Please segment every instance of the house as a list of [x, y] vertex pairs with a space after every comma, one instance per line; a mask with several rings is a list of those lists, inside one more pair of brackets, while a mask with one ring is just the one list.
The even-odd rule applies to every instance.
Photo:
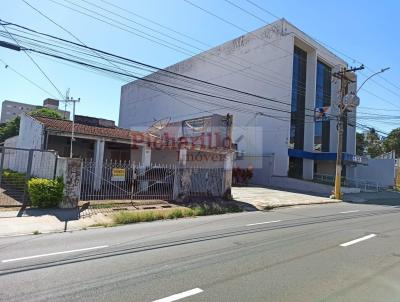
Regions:
[[[252, 95], [226, 90], [176, 76], [161, 70], [144, 77], [152, 83], [137, 80], [122, 86], [119, 117], [119, 126], [129, 128], [134, 126], [146, 128], [156, 119], [169, 118], [174, 121], [186, 117], [200, 117], [205, 111], [225, 116], [228, 112], [234, 115], [232, 139], [237, 149], [237, 167], [254, 167], [253, 183], [265, 185], [274, 184], [274, 180], [291, 177], [312, 181], [317, 174], [334, 175], [338, 135], [337, 131], [338, 99], [341, 84], [339, 79], [332, 78], [332, 74], [340, 68], [348, 66], [347, 62], [333, 53], [314, 39], [284, 19], [282, 19], [261, 28], [168, 67], [165, 70], [253, 94]], [[356, 111], [347, 113], [343, 139], [344, 163], [343, 174], [348, 177], [355, 177], [355, 166], [365, 163], [355, 152]], [[190, 81], [192, 89], [241, 101], [234, 103], [215, 97], [177, 90], [154, 82], [165, 82], [172, 86], [184, 86], [185, 81]], [[349, 84], [349, 92], [356, 92], [357, 81]]]
[[[7, 167], [17, 171], [26, 172], [28, 159], [16, 161], [16, 159], [26, 158], [27, 150], [55, 151], [60, 157], [69, 157], [71, 149], [74, 158], [80, 158], [82, 163], [82, 193], [92, 199], [117, 198], [117, 197], [132, 198], [132, 189], [136, 187], [137, 193], [149, 192], [149, 187], [160, 187], [160, 183], [168, 183], [168, 198], [172, 198], [172, 193], [176, 197], [178, 191], [174, 189], [180, 179], [176, 171], [190, 171], [189, 176], [190, 183], [195, 184], [204, 183], [196, 188], [196, 193], [209, 192], [211, 184], [216, 183], [215, 195], [221, 195], [226, 191], [230, 189], [233, 155], [229, 138], [230, 132], [231, 117], [214, 115], [173, 123], [165, 123], [161, 126], [157, 125], [145, 132], [136, 131], [115, 126], [114, 121], [98, 118], [76, 115], [74, 123], [70, 120], [22, 114], [21, 118], [19, 135], [6, 140], [4, 146], [7, 153], [5, 157]], [[34, 166], [38, 169], [34, 174], [43, 173], [40, 163], [44, 163], [47, 159], [41, 158], [33, 159]], [[46, 173], [47, 176], [58, 169], [53, 164]], [[72, 129], [74, 138], [71, 145]], [[12, 158], [7, 150], [12, 150]], [[208, 178], [209, 185], [204, 185]], [[140, 179], [139, 184], [137, 180], [138, 174]], [[159, 197], [158, 192], [153, 195]]]

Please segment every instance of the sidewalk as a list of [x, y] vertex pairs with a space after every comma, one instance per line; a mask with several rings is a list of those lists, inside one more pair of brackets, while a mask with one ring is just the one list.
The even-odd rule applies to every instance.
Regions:
[[303, 193], [295, 192], [289, 192], [282, 189], [276, 189], [261, 187], [233, 187], [232, 192], [233, 196], [236, 201], [243, 202], [247, 203], [255, 207], [260, 210], [266, 210], [274, 208], [281, 207], [300, 205], [320, 204], [338, 202], [340, 201], [326, 197], [317, 196]]
[[110, 222], [110, 217], [103, 213], [99, 213], [89, 216], [90, 217], [80, 215], [79, 210], [75, 209], [68, 210], [64, 209], [53, 209], [49, 210], [31, 209], [27, 209], [20, 218], [18, 216], [20, 211], [0, 211], [0, 237], [22, 235], [37, 233], [62, 232], [80, 230], [97, 224]]

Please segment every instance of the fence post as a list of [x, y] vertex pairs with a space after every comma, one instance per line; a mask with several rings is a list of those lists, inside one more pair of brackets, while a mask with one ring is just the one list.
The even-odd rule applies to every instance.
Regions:
[[66, 166], [63, 172], [64, 184], [64, 195], [63, 199], [59, 204], [59, 208], [74, 208], [78, 206], [80, 196], [81, 178], [81, 158], [66, 158]]
[[[185, 194], [185, 188], [182, 188], [182, 179], [184, 175], [184, 171], [186, 167], [187, 159], [187, 149], [181, 148], [183, 149], [179, 149], [179, 160], [178, 167], [175, 167], [175, 172], [173, 190], [173, 200], [178, 200], [176, 199], [180, 198], [181, 193]], [[186, 196], [182, 196], [183, 200]]]
[[31, 176], [32, 162], [33, 158], [33, 154], [34, 150], [29, 150], [28, 157], [27, 167], [25, 179], [26, 180], [26, 184], [24, 186], [23, 199], [23, 203], [26, 203], [27, 201], [27, 192], [28, 182]]
[[223, 171], [222, 184], [222, 193], [224, 198], [228, 199], [232, 199], [232, 195], [231, 191], [232, 185], [232, 179], [233, 159], [233, 152], [230, 152], [225, 155], [224, 167]]
[[58, 153], [56, 152], [54, 153], [53, 153], [55, 157], [54, 164], [54, 165], [53, 179], [55, 179], [57, 175], [56, 176], [57, 172], [58, 157]]
[[1, 154], [0, 169], [0, 184], [1, 184], [3, 169], [4, 163], [5, 151], [5, 147], [3, 146], [4, 147], [0, 147], [1, 149]]

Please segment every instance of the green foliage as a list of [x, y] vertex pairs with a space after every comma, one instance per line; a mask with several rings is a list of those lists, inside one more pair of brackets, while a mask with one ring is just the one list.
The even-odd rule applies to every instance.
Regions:
[[[9, 121], [4, 124], [5, 125], [0, 126], [0, 142], [4, 142], [7, 139], [11, 137], [15, 136], [19, 134], [20, 122], [20, 118], [19, 116]], [[54, 118], [63, 118], [60, 113], [52, 109], [46, 108], [41, 108], [33, 111], [29, 113], [30, 115], [35, 116], [42, 116]]]
[[400, 156], [400, 128], [395, 128], [397, 129], [392, 130], [386, 138], [383, 143], [385, 151], [385, 152], [389, 152], [393, 150], [395, 150], [396, 155], [397, 157]]
[[383, 144], [382, 140], [377, 133], [375, 129], [371, 128], [366, 134], [366, 136], [367, 154], [371, 156], [373, 158], [382, 154], [383, 152]]
[[46, 108], [39, 108], [41, 109], [37, 109], [29, 113], [30, 115], [35, 116], [41, 116], [53, 118], [57, 118], [59, 119], [63, 118], [60, 113], [52, 109]]
[[42, 208], [56, 207], [63, 197], [63, 193], [64, 185], [62, 179], [60, 178], [53, 180], [38, 178], [33, 178], [28, 181], [28, 191], [32, 206]]
[[223, 206], [219, 204], [215, 203], [204, 203], [204, 204], [193, 206], [194, 215], [197, 216], [216, 215], [235, 212], [242, 212], [242, 210], [239, 206], [235, 204], [231, 204], [227, 206]]
[[356, 154], [360, 156], [363, 156], [366, 148], [366, 142], [364, 134], [362, 133], [357, 132], [356, 135]]
[[20, 121], [20, 117], [17, 117], [5, 123], [4, 125], [0, 126], [0, 142], [4, 142], [7, 139], [11, 137], [15, 136], [19, 134]]
[[230, 212], [241, 212], [242, 210], [239, 206], [235, 205], [231, 205], [223, 207], [215, 203], [209, 204], [197, 205], [192, 208], [178, 208], [166, 210], [152, 211], [121, 211], [114, 215], [114, 223], [119, 224], [128, 224], [132, 223], [145, 222], [157, 220], [170, 219], [174, 219], [186, 217], [200, 216], [222, 214]]
[[24, 190], [27, 182], [26, 181], [26, 174], [24, 173], [14, 171], [9, 169], [5, 169], [2, 173], [2, 178], [4, 182], [8, 185], [20, 190]]

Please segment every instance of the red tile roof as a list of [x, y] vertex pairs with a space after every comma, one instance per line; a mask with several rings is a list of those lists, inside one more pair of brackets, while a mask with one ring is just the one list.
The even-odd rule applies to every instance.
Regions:
[[[119, 139], [132, 140], [136, 138], [137, 142], [154, 142], [155, 138], [145, 133], [128, 129], [116, 127], [110, 128], [91, 126], [83, 124], [75, 123], [74, 130], [75, 134], [82, 134], [100, 137], [115, 138]], [[32, 117], [37, 120], [41, 123], [48, 129], [66, 132], [72, 132], [72, 121], [60, 119], [45, 117], [37, 116]]]

